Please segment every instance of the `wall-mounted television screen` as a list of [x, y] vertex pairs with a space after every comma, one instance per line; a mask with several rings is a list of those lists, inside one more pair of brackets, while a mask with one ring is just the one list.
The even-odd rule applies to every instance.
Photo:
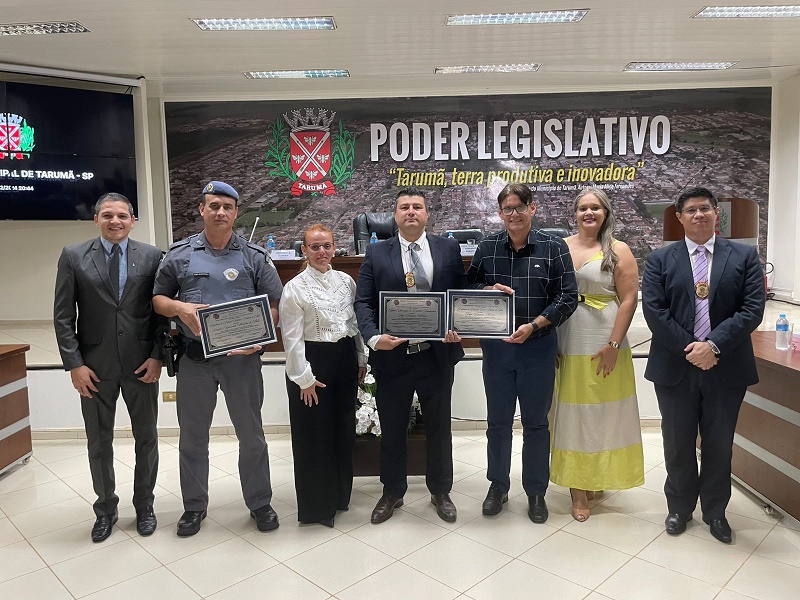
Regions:
[[0, 81], [0, 220], [92, 220], [94, 203], [105, 192], [118, 192], [128, 197], [136, 208], [136, 174], [133, 108], [133, 97], [126, 94]]

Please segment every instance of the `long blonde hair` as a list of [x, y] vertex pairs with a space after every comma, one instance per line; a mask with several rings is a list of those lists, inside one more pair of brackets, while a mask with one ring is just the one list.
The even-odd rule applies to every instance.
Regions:
[[593, 194], [599, 201], [605, 212], [605, 219], [602, 225], [598, 236], [603, 254], [603, 258], [601, 264], [601, 270], [607, 271], [613, 273], [615, 267], [618, 261], [618, 257], [613, 249], [614, 240], [613, 235], [616, 225], [615, 215], [610, 200], [604, 191], [593, 187], [586, 187], [579, 192], [573, 203], [573, 215], [577, 212], [578, 204], [583, 197], [589, 194]]

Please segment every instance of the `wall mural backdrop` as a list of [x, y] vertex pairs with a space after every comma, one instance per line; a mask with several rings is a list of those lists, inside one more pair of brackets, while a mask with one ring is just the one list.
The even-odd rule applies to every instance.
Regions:
[[661, 246], [664, 210], [684, 187], [702, 184], [720, 197], [742, 197], [758, 202], [760, 219], [759, 248], [765, 253], [769, 168], [771, 89], [763, 88], [598, 93], [376, 99], [165, 103], [173, 235], [175, 241], [203, 229], [197, 209], [203, 184], [212, 179], [227, 181], [239, 191], [241, 200], [237, 231], [248, 238], [258, 217], [254, 241], [263, 244], [267, 235], [273, 235], [278, 248], [289, 248], [309, 224], [322, 221], [333, 228], [338, 245], [353, 253], [352, 220], [357, 213], [391, 211], [398, 188], [417, 186], [429, 192], [429, 230], [440, 234], [452, 229], [478, 228], [489, 234], [501, 228], [495, 197], [507, 182], [526, 182], [534, 191], [537, 225], [576, 229], [570, 206], [578, 190], [590, 184], [606, 190], [618, 210], [618, 238], [628, 242], [640, 263], [650, 250]]

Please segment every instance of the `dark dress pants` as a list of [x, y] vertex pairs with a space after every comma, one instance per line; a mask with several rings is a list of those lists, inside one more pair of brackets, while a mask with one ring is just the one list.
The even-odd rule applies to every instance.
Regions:
[[115, 492], [115, 477], [113, 463], [113, 444], [116, 404], [121, 392], [129, 413], [135, 444], [135, 461], [133, 495], [133, 504], [137, 511], [154, 504], [154, 490], [158, 468], [157, 403], [158, 383], [147, 384], [140, 381], [133, 375], [121, 373], [116, 379], [103, 380], [95, 384], [99, 391], [94, 393], [92, 398], [81, 397], [81, 407], [86, 430], [89, 461], [94, 490], [98, 497], [93, 506], [96, 516], [112, 515], [116, 512], [119, 500]]
[[487, 451], [488, 459], [487, 478], [505, 491], [509, 491], [512, 448], [512, 431], [516, 407], [518, 399], [523, 430], [522, 469], [522, 480], [524, 491], [528, 496], [545, 494], [548, 486], [550, 441], [548, 414], [552, 401], [555, 373], [555, 362], [557, 347], [557, 334], [553, 332], [548, 335], [518, 344], [488, 339], [480, 340], [483, 353], [483, 375], [487, 404]]
[[415, 390], [419, 398], [426, 435], [426, 484], [431, 494], [448, 493], [452, 489], [453, 475], [451, 422], [451, 400], [454, 371], [454, 365], [441, 365], [437, 360], [434, 350], [430, 348], [416, 354], [406, 355], [402, 371], [389, 373], [375, 370], [377, 387], [376, 400], [382, 430], [380, 464], [380, 477], [385, 493], [395, 497], [403, 497], [407, 489], [407, 430], [411, 405]]
[[[694, 511], [699, 496], [703, 517], [707, 520], [723, 518], [731, 493], [731, 463], [734, 432], [746, 388], [726, 386], [712, 369], [705, 372], [691, 365], [681, 380], [674, 386], [654, 385], [662, 417], [662, 432], [667, 476], [665, 491], [669, 512], [687, 515]], [[699, 474], [696, 455], [696, 439], [699, 431], [701, 441], [701, 464]]]
[[298, 505], [298, 522], [313, 523], [333, 518], [338, 510], [348, 509], [353, 483], [353, 448], [355, 440], [355, 406], [358, 381], [358, 364], [354, 338], [346, 337], [336, 342], [305, 342], [305, 354], [318, 381], [327, 386], [316, 388], [319, 403], [308, 407], [301, 399], [299, 386], [286, 378], [288, 396], [296, 493]]

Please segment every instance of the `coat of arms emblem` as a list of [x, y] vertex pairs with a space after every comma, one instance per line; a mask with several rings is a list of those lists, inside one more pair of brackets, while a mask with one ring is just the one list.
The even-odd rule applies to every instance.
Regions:
[[34, 129], [30, 127], [23, 117], [12, 113], [0, 113], [0, 159], [4, 159], [9, 158], [13, 160], [18, 159], [29, 158], [34, 145]]
[[336, 113], [323, 109], [306, 108], [301, 110], [294, 110], [277, 117], [276, 122], [268, 128], [270, 135], [265, 163], [271, 169], [269, 174], [287, 177], [292, 181], [291, 196], [299, 196], [305, 193], [329, 195], [337, 194], [337, 185], [340, 190], [346, 189], [346, 182], [352, 177], [355, 145], [355, 135], [344, 128], [340, 119], [337, 128], [331, 129]]

